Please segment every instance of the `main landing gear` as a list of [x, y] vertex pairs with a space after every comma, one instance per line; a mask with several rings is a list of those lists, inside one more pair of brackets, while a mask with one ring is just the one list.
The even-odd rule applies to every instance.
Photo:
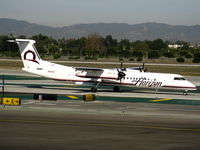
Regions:
[[184, 90], [183, 93], [183, 95], [188, 95], [188, 90]]

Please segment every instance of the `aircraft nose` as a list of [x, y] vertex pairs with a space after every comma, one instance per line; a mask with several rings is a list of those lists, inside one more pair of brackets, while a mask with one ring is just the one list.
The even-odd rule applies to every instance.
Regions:
[[196, 90], [196, 87], [193, 83], [189, 82], [191, 88]]

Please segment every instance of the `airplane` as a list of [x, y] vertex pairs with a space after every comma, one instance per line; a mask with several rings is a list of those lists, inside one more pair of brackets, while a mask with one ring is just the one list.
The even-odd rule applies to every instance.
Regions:
[[190, 90], [196, 90], [196, 86], [190, 82], [186, 80], [183, 76], [176, 74], [164, 73], [160, 73], [146, 72], [143, 65], [143, 67], [122, 68], [122, 64], [120, 68], [110, 69], [97, 68], [77, 67], [66, 66], [62, 65], [53, 63], [48, 61], [42, 60], [36, 49], [34, 45], [36, 41], [29, 39], [17, 39], [13, 40], [9, 40], [9, 42], [14, 42], [18, 44], [22, 59], [24, 67], [21, 69], [27, 72], [48, 78], [55, 80], [61, 81], [72, 82], [78, 85], [87, 85], [91, 86], [91, 92], [97, 92], [98, 85], [112, 85], [115, 92], [119, 92], [121, 86], [126, 86], [146, 88], [152, 88], [156, 89], [156, 92], [159, 88], [182, 89], [186, 94]]

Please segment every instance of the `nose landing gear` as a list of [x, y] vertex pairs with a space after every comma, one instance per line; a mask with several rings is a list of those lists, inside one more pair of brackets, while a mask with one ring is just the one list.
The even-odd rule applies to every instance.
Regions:
[[95, 87], [91, 87], [91, 92], [93, 93], [97, 92], [97, 88]]
[[183, 93], [183, 95], [188, 95], [188, 90], [184, 90]]

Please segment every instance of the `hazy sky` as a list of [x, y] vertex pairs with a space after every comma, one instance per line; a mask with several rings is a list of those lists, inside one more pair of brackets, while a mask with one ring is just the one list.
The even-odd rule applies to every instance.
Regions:
[[8, 18], [20, 20], [25, 20], [29, 22], [34, 23], [51, 26], [57, 26], [57, 27], [83, 23], [98, 23], [102, 22], [109, 23], [127, 23], [132, 24], [150, 22], [154, 22], [165, 23], [175, 25], [193, 25], [200, 24], [200, 0], [0, 0], [0, 18]]

